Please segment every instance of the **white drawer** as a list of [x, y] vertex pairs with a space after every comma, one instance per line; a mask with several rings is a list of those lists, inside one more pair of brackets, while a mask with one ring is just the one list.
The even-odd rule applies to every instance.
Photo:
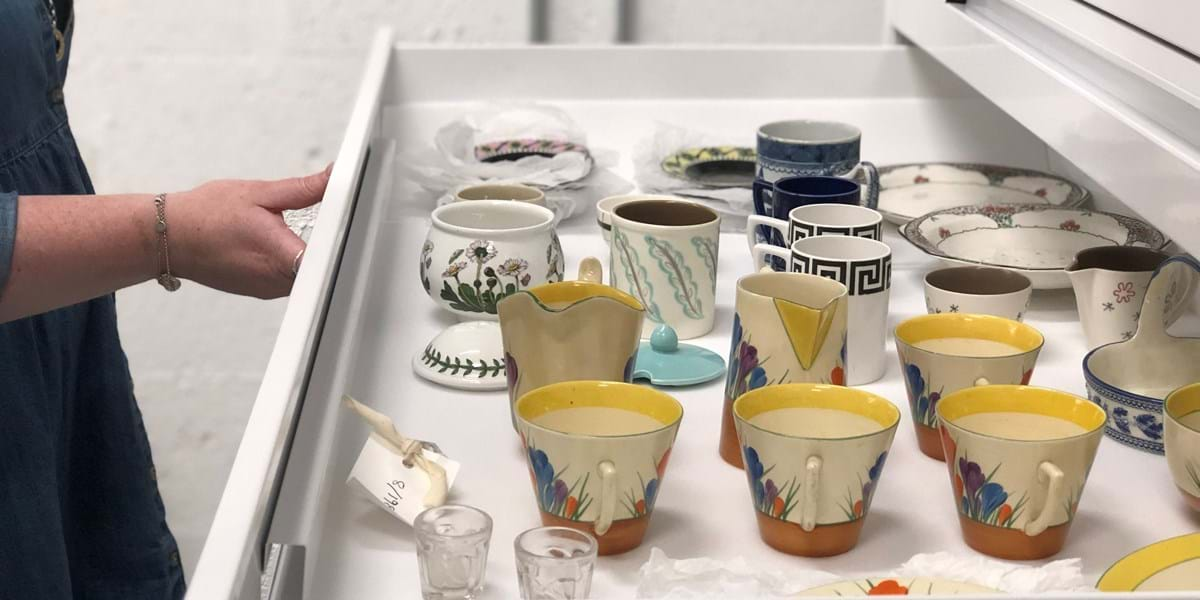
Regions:
[[[426, 298], [415, 269], [428, 218], [426, 209], [408, 201], [396, 161], [401, 150], [427, 144], [435, 130], [472, 102], [495, 99], [540, 100], [565, 108], [589, 133], [589, 145], [622, 151], [621, 172], [630, 175], [630, 148], [661, 120], [751, 140], [758, 123], [799, 115], [853, 121], [865, 130], [863, 157], [880, 163], [959, 159], [1049, 169], [1046, 144], [921, 51], [904, 46], [861, 48], [443, 48], [395, 46], [386, 32], [377, 38], [315, 231], [238, 455], [189, 591], [193, 599], [258, 597], [264, 551], [272, 542], [306, 549], [284, 561], [304, 568], [301, 576], [276, 586], [275, 598], [314, 598], [419, 597], [412, 531], [347, 489], [344, 482], [367, 429], [337, 401], [346, 392], [391, 415], [403, 432], [437, 442], [464, 465], [451, 499], [481, 507], [495, 518], [485, 598], [517, 598], [511, 539], [520, 531], [539, 524], [525, 469], [511, 432], [505, 392], [467, 393], [438, 388], [413, 375], [408, 362], [450, 318]], [[601, 559], [592, 592], [598, 597], [633, 597], [638, 568], [656, 545], [672, 556], [744, 557], [770, 568], [812, 567], [851, 575], [889, 569], [916, 552], [941, 550], [970, 554], [960, 538], [943, 465], [919, 454], [909, 422], [902, 425], [858, 549], [817, 563], [781, 555], [758, 541], [742, 474], [721, 462], [716, 453], [722, 382], [675, 391], [687, 411], [662, 493], [644, 546], [625, 555]], [[1090, 582], [1112, 561], [1146, 543], [1196, 529], [1194, 519], [1179, 507], [1162, 459], [1106, 441], [1100, 453], [1063, 557], [1081, 556]], [[1083, 394], [1082, 341], [1070, 290], [1037, 293], [1028, 320], [1050, 339], [1032, 382]], [[890, 229], [884, 234], [895, 253], [890, 324], [924, 311], [919, 275], [933, 263]], [[734, 280], [751, 265], [742, 239], [727, 235], [722, 240], [716, 328], [697, 342], [725, 355], [731, 324]], [[607, 250], [586, 213], [559, 228], [569, 264]], [[890, 364], [886, 377], [868, 388], [908, 410], [897, 364]], [[1186, 598], [1186, 594], [1156, 594], [1145, 598]]]

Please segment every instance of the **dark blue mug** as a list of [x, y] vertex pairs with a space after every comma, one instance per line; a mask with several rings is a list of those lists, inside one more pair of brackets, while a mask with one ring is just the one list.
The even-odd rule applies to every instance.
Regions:
[[[862, 197], [860, 184], [850, 180], [832, 176], [795, 176], [778, 179], [773, 184], [757, 178], [753, 183], [752, 197], [756, 213], [786, 221], [791, 210], [799, 206], [814, 204], [826, 204], [833, 203], [855, 205], [859, 205]], [[786, 246], [782, 236], [777, 231], [765, 226], [759, 226], [758, 239], [777, 246]], [[771, 259], [777, 270], [782, 270], [782, 265], [778, 259]]]

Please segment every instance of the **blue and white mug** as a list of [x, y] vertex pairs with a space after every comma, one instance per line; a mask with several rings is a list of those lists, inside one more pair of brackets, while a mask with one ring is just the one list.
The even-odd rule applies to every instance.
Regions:
[[[832, 121], [788, 120], [763, 124], [757, 131], [756, 177], [768, 183], [787, 177], [801, 175], [820, 175], [841, 177], [858, 181], [864, 185], [865, 193], [858, 203], [873, 209], [878, 205], [879, 181], [877, 169], [872, 163], [860, 160], [861, 130], [850, 124]], [[765, 206], [760, 207], [759, 197], [756, 193], [755, 201], [757, 214], [781, 217], [787, 213], [775, 214]]]

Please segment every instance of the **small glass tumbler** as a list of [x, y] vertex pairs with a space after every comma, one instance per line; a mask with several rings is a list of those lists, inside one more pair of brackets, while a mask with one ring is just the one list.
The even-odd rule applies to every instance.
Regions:
[[540, 527], [523, 532], [514, 541], [515, 557], [522, 600], [564, 600], [588, 598], [597, 554], [598, 545], [594, 537], [585, 532], [565, 527]]
[[492, 518], [479, 509], [462, 505], [448, 504], [427, 509], [417, 516], [414, 525], [423, 599], [428, 600], [451, 600], [476, 598], [483, 588], [489, 543], [492, 530]]

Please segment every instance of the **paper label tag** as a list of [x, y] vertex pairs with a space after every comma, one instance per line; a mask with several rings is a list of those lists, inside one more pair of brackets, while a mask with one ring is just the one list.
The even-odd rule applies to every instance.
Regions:
[[[379, 506], [398, 518], [411, 525], [419, 513], [428, 508], [424, 503], [424, 499], [431, 486], [430, 477], [418, 466], [405, 466], [403, 456], [395, 452], [379, 438], [376, 433], [371, 433], [357, 459], [347, 480], [347, 485], [358, 489]], [[425, 458], [443, 467], [446, 471], [447, 491], [453, 486], [460, 464], [441, 454], [424, 447], [421, 452]]]

